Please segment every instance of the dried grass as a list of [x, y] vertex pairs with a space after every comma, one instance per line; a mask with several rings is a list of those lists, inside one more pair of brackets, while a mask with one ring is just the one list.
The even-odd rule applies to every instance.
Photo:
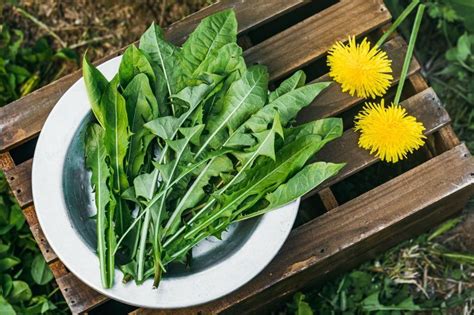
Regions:
[[[154, 21], [162, 27], [169, 25], [213, 2], [209, 0], [165, 0], [155, 1], [149, 0], [127, 1], [123, 0], [119, 1], [103, 0], [92, 1], [88, 0], [20, 0], [17, 5], [4, 5], [2, 11], [5, 22], [9, 25], [25, 31], [26, 39], [32, 42], [39, 37], [46, 35], [56, 34], [57, 38], [49, 36], [52, 40], [52, 45], [60, 49], [63, 45], [77, 49], [80, 55], [89, 47], [88, 54], [90, 59], [94, 60], [102, 57], [137, 40], [143, 31]], [[42, 27], [14, 8], [18, 6], [47, 27]]]

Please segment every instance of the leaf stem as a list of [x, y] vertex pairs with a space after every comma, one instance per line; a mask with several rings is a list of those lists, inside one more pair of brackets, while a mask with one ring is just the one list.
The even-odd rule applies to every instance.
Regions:
[[407, 51], [403, 65], [401, 74], [394, 101], [395, 105], [399, 104], [404, 85], [413, 54], [415, 44], [424, 12], [425, 6], [424, 4], [420, 4], [418, 8], [412, 31], [407, 49]]
[[380, 47], [387, 39], [398, 27], [407, 17], [419, 3], [419, 0], [413, 0], [405, 9], [395, 21], [389, 28], [380, 38], [375, 45], [376, 47]]
[[[162, 192], [157, 193], [149, 202], [147, 206], [135, 219], [131, 224], [127, 230], [126, 230], [118, 241], [115, 247], [115, 250], [113, 254], [115, 255], [117, 250], [119, 246], [123, 241], [128, 233], [132, 232], [131, 231], [144, 215], [149, 212], [151, 207], [158, 201], [160, 200], [164, 193], [164, 191], [160, 191]], [[194, 165], [185, 171], [175, 180], [171, 183], [170, 188], [172, 187], [179, 182], [179, 181], [209, 160], [205, 159]]]

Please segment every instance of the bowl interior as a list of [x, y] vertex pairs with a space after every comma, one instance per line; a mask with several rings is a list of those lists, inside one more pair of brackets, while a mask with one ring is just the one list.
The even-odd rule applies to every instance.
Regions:
[[[63, 186], [64, 198], [71, 224], [75, 231], [80, 235], [83, 242], [87, 244], [91, 251], [95, 252], [96, 248], [96, 226], [93, 217], [96, 213], [95, 201], [94, 194], [91, 188], [90, 181], [90, 173], [85, 167], [84, 149], [85, 133], [88, 124], [94, 119], [90, 112], [82, 121], [73, 138], [67, 150], [63, 171]], [[192, 250], [193, 258], [190, 266], [186, 267], [181, 264], [170, 265], [164, 278], [170, 278], [184, 276], [202, 271], [206, 269], [211, 268], [216, 264], [238, 250], [249, 238], [260, 222], [260, 217], [235, 224], [229, 227], [227, 231], [223, 233], [221, 241], [213, 237], [204, 240]]]

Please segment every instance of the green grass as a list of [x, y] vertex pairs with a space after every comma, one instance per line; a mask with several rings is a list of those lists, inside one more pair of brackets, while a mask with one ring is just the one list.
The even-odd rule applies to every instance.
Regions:
[[474, 271], [474, 255], [453, 252], [440, 242], [440, 237], [459, 223], [459, 218], [447, 222], [436, 229], [430, 234], [424, 234], [417, 238], [403, 243], [385, 253], [373, 261], [366, 263], [357, 268], [318, 288], [308, 289], [298, 293], [282, 307], [274, 312], [280, 314], [290, 314], [294, 313], [302, 315], [319, 314], [363, 314], [367, 313], [382, 314], [410, 314], [416, 312], [425, 311], [430, 314], [444, 314], [449, 311], [453, 314], [463, 314], [463, 310], [472, 307], [474, 296], [474, 284], [471, 279]]

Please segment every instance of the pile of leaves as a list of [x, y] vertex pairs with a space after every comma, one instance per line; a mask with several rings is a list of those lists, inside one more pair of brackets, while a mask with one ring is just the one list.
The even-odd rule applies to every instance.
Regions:
[[133, 45], [125, 51], [118, 72], [110, 82], [86, 60], [83, 70], [92, 110], [96, 119], [89, 127], [86, 137], [86, 164], [92, 171], [92, 185], [95, 190], [98, 251], [103, 287], [113, 286], [115, 264], [119, 265], [127, 279], [133, 279], [139, 284], [153, 276], [155, 288], [169, 263], [189, 261], [192, 248], [207, 237], [220, 235], [230, 224], [257, 216], [290, 203], [338, 172], [343, 165], [321, 162], [304, 165], [327, 143], [342, 134], [342, 119], [332, 118], [315, 121], [294, 127], [292, 123], [300, 109], [310, 104], [329, 83], [323, 82], [305, 85], [305, 74], [299, 70], [273, 91], [268, 90], [268, 71], [263, 65], [247, 67], [237, 42], [237, 21], [233, 10], [226, 10], [204, 19], [181, 48], [164, 40], [163, 31], [154, 24], [141, 36], [139, 49]]
[[67, 49], [62, 49], [55, 52], [46, 38], [41, 38], [32, 46], [26, 46], [24, 40], [24, 35], [22, 31], [17, 29], [10, 29], [6, 24], [0, 24], [0, 106], [5, 105], [56, 79], [62, 74], [62, 70], [66, 63], [77, 59], [74, 51]]
[[43, 257], [39, 251], [20, 208], [8, 191], [8, 186], [2, 172], [0, 172], [0, 314], [4, 315], [25, 314], [64, 314], [65, 303], [52, 285], [53, 276]]

